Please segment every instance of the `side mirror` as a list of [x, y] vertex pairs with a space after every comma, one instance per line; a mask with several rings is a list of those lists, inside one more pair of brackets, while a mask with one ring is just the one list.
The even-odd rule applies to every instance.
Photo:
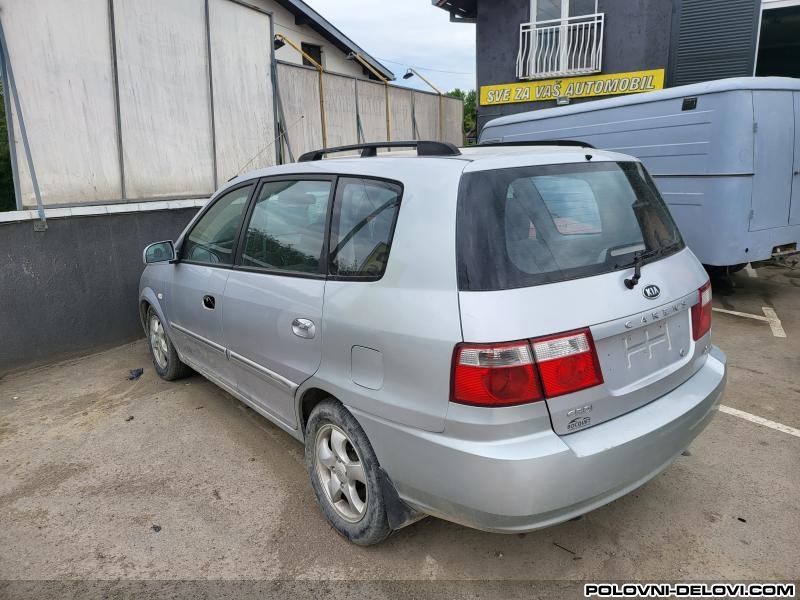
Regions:
[[144, 265], [163, 262], [173, 262], [176, 258], [174, 244], [172, 241], [164, 241], [151, 244], [144, 249], [143, 256]]

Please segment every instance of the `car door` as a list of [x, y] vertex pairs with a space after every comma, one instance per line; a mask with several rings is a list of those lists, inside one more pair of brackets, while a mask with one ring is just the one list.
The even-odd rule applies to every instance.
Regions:
[[321, 322], [326, 275], [326, 233], [328, 229], [329, 211], [335, 178], [326, 176], [294, 176], [262, 180], [249, 210], [235, 267], [230, 273], [225, 291], [225, 307], [223, 326], [238, 391], [249, 401], [288, 426], [296, 427], [294, 394], [298, 386], [315, 372], [320, 364], [323, 332]]
[[214, 200], [183, 238], [179, 250], [178, 261], [174, 266], [170, 295], [167, 299], [169, 320], [173, 341], [185, 362], [211, 379], [232, 387], [235, 383], [228, 361], [223, 331], [224, 292], [234, 260], [236, 245], [250, 196], [255, 188], [255, 182], [248, 182], [224, 193]]

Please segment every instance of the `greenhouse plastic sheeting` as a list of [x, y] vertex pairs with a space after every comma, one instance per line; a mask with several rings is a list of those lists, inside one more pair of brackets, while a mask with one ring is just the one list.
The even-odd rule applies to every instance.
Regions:
[[[224, 182], [244, 169], [249, 170], [276, 164], [275, 120], [271, 74], [271, 24], [269, 15], [227, 0], [210, 0], [209, 15], [215, 127], [217, 182]], [[231, 31], [236, 31], [235, 43], [231, 43]]]
[[358, 98], [358, 110], [364, 138], [362, 141], [367, 142], [386, 141], [387, 136], [386, 121], [386, 99], [384, 85], [361, 80], [357, 81]]
[[390, 102], [391, 128], [392, 140], [410, 140], [414, 139], [414, 135], [412, 121], [412, 94], [411, 90], [394, 87], [390, 87]]
[[323, 80], [324, 84], [326, 120], [327, 126], [327, 147], [354, 144], [358, 143], [356, 100], [356, 82], [353, 78], [326, 73]]
[[[84, 0], [67, 3], [60, 0], [1, 0], [0, 8], [32, 155], [44, 203], [50, 205], [113, 200], [121, 198], [121, 175], [119, 165], [107, 0]], [[14, 134], [22, 204], [26, 208], [34, 207], [36, 203], [23, 147], [16, 110], [12, 108], [11, 117], [14, 123]]]
[[[284, 142], [278, 135], [276, 115], [281, 119], [294, 157], [323, 146], [318, 73], [313, 68], [279, 63], [274, 74], [270, 15], [256, 7], [231, 0], [0, 0], [0, 9], [30, 145], [44, 204], [51, 207], [205, 197], [239, 170], [251, 170], [290, 159]], [[323, 79], [329, 146], [387, 140], [385, 85], [378, 82], [325, 72]], [[390, 140], [439, 139], [439, 98], [435, 95], [389, 86]], [[9, 112], [17, 169], [15, 180], [23, 208], [34, 208], [36, 203], [20, 129], [20, 117], [13, 106]], [[444, 137], [458, 143], [459, 102], [445, 99]]]
[[126, 191], [129, 199], [208, 194], [214, 190], [210, 102], [204, 4], [193, 0], [114, 0], [114, 9], [124, 172]]
[[439, 125], [439, 96], [415, 91], [413, 94], [414, 112], [415, 118], [417, 139], [432, 140], [438, 140], [440, 136]]
[[443, 127], [444, 140], [458, 146], [462, 146], [464, 142], [463, 127], [463, 101], [457, 98], [443, 97], [443, 117], [444, 129]]
[[279, 87], [285, 119], [288, 141], [295, 160], [303, 153], [322, 147], [321, 122], [319, 92], [318, 72], [312, 69], [280, 63], [278, 67], [278, 75]]

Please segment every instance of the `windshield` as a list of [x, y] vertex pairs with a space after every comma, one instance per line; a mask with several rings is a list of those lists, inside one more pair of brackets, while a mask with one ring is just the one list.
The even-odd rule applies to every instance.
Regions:
[[457, 237], [459, 269], [459, 288], [466, 291], [497, 290], [530, 286], [595, 275], [629, 267], [637, 253], [653, 253], [656, 259], [680, 250], [684, 245], [677, 228], [650, 177], [639, 162], [587, 162], [583, 163], [521, 167], [468, 173], [462, 178], [458, 208]]

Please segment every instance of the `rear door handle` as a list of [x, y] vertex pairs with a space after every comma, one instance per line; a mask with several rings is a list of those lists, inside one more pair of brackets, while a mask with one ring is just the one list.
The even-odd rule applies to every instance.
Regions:
[[311, 339], [315, 337], [315, 325], [313, 321], [303, 318], [295, 318], [292, 323], [292, 330], [293, 334], [299, 337], [307, 339]]
[[213, 296], [209, 295], [205, 295], [204, 297], [203, 295], [203, 305], [206, 309], [213, 310], [215, 309], [215, 299]]

